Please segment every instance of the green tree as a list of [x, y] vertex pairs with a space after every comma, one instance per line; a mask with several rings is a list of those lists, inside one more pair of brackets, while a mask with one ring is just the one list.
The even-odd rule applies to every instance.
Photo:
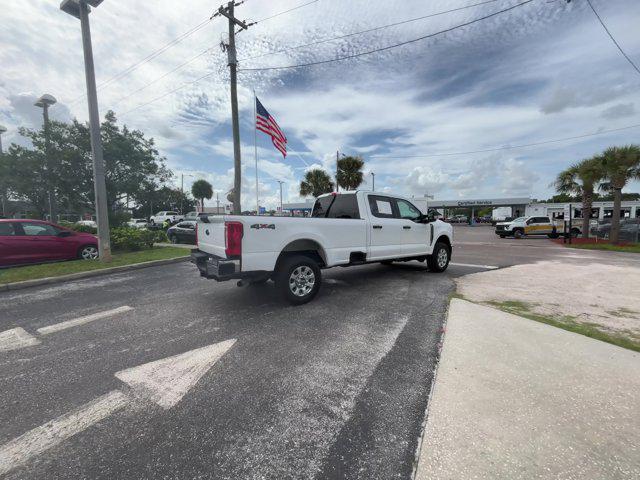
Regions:
[[148, 217], [160, 211], [171, 210], [177, 210], [182, 202], [183, 208], [187, 211], [194, 210], [196, 202], [188, 195], [177, 188], [166, 186], [159, 187], [154, 184], [146, 185], [144, 192], [139, 195], [137, 199], [135, 208], [133, 210], [134, 216], [139, 217]]
[[194, 198], [200, 202], [202, 212], [204, 208], [204, 199], [211, 199], [213, 195], [212, 185], [205, 180], [201, 179], [195, 181], [192, 185], [191, 192]]
[[603, 178], [603, 171], [602, 164], [599, 157], [594, 157], [582, 161], [561, 172], [556, 179], [555, 184], [557, 191], [562, 194], [573, 194], [581, 196], [582, 206], [582, 228], [583, 236], [588, 237], [589, 233], [590, 214], [594, 198], [594, 191]]
[[611, 226], [610, 241], [615, 244], [619, 243], [620, 221], [620, 215], [622, 196], [621, 190], [626, 186], [629, 181], [636, 179], [640, 179], [640, 146], [636, 145], [629, 145], [622, 147], [612, 147], [607, 149], [599, 157], [606, 182], [601, 186], [604, 190], [612, 192], [614, 205]]
[[363, 183], [363, 174], [362, 170], [364, 166], [364, 160], [358, 156], [346, 156], [337, 161], [338, 170], [337, 179], [339, 186], [347, 190], [355, 190]]
[[[12, 144], [6, 156], [9, 174], [6, 183], [12, 197], [29, 201], [42, 217], [48, 211], [47, 192], [49, 175], [54, 186], [53, 194], [59, 206], [59, 210], [77, 213], [94, 210], [93, 169], [88, 125], [75, 120], [70, 123], [50, 121], [49, 137], [50, 141], [49, 152], [51, 171], [46, 170], [44, 130], [20, 129], [20, 134], [31, 142], [29, 148]], [[116, 210], [124, 204], [127, 199], [136, 203], [139, 197], [145, 194], [146, 185], [153, 184], [161, 185], [172, 177], [171, 171], [166, 168], [164, 158], [160, 156], [152, 139], [146, 139], [142, 132], [117, 126], [115, 114], [109, 110], [101, 127], [104, 154], [108, 204], [111, 210]]]
[[304, 197], [309, 196], [317, 197], [325, 193], [329, 193], [333, 191], [334, 185], [331, 181], [331, 179], [325, 171], [320, 169], [314, 169], [306, 172], [305, 176], [300, 185], [300, 195]]

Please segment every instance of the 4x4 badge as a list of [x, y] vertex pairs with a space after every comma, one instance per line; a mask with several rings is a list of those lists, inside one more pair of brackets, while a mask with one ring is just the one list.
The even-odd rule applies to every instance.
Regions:
[[276, 229], [275, 224], [252, 224], [250, 228], [255, 229]]

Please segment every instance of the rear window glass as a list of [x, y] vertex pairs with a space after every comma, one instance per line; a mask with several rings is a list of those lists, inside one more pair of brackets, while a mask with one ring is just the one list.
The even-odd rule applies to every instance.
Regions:
[[14, 236], [15, 234], [15, 229], [13, 224], [11, 223], [0, 223], [0, 236]]
[[352, 194], [338, 194], [330, 207], [327, 218], [360, 219], [360, 216], [356, 195]]
[[332, 195], [321, 197], [316, 200], [314, 205], [312, 213], [312, 217], [317, 218], [325, 218], [330, 206], [333, 201], [335, 197]]

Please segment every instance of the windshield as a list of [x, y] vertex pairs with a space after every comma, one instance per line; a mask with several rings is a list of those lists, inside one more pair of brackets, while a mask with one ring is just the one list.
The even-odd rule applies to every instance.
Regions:
[[519, 217], [514, 219], [513, 218], [512, 222], [520, 222], [525, 220], [527, 218], [525, 217]]

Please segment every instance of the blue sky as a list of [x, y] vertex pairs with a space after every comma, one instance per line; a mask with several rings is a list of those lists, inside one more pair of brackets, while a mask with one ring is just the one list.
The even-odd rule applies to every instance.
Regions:
[[[410, 195], [431, 194], [440, 199], [531, 195], [543, 199], [553, 194], [550, 184], [560, 169], [613, 145], [640, 143], [640, 128], [538, 146], [472, 154], [447, 155], [582, 135], [640, 124], [640, 75], [627, 63], [609, 39], [584, 0], [537, 0], [504, 14], [423, 41], [350, 60], [291, 70], [239, 72], [243, 171], [243, 207], [255, 206], [255, 174], [253, 150], [253, 88], [288, 136], [290, 154], [284, 160], [265, 135], [258, 134], [258, 148], [261, 204], [275, 208], [279, 198], [277, 179], [285, 181], [285, 200], [298, 200], [298, 184], [307, 168], [318, 167], [333, 171], [336, 151], [364, 155], [367, 173], [376, 172], [376, 188]], [[91, 14], [97, 77], [99, 85], [199, 24], [198, 30], [136, 69], [99, 88], [101, 115], [113, 108], [121, 121], [154, 137], [177, 178], [184, 172], [186, 187], [197, 178], [207, 178], [221, 194], [230, 188], [234, 179], [226, 57], [217, 46], [226, 34], [226, 23], [220, 17], [205, 23], [213, 11], [211, 2], [107, 0]], [[504, 0], [311, 46], [282, 51], [294, 47], [476, 3], [481, 0], [418, 1], [320, 0], [293, 11], [260, 22], [238, 36], [240, 68], [279, 66], [318, 61], [375, 49], [433, 33], [521, 2]], [[0, 13], [0, 66], [0, 123], [9, 128], [3, 142], [19, 141], [17, 127], [37, 125], [41, 117], [32, 100], [44, 92], [53, 94], [60, 102], [51, 109], [51, 117], [87, 119], [79, 22], [59, 11], [57, 0], [6, 0]], [[591, 0], [630, 58], [640, 64], [640, 2], [629, 0]], [[258, 21], [309, 1], [248, 1], [236, 9], [238, 17]], [[160, 79], [164, 75], [189, 60], [185, 66]], [[626, 190], [640, 190], [636, 183]]]

